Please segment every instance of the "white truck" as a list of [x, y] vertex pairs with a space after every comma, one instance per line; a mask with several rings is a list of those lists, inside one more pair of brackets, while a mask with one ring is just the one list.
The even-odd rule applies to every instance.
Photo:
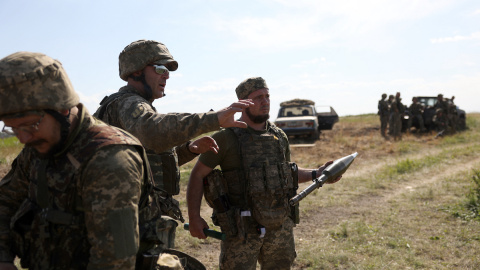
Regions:
[[306, 136], [312, 139], [318, 139], [322, 129], [323, 130], [332, 129], [334, 123], [338, 122], [338, 115], [332, 107], [328, 106], [322, 106], [318, 108], [315, 107], [315, 101], [304, 99], [295, 99], [287, 101], [281, 103], [278, 115], [275, 124], [279, 127], [289, 136]]

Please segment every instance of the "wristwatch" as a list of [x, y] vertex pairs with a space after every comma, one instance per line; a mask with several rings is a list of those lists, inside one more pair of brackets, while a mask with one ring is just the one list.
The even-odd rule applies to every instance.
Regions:
[[312, 181], [314, 181], [317, 177], [316, 178], [317, 172], [317, 170], [312, 170]]

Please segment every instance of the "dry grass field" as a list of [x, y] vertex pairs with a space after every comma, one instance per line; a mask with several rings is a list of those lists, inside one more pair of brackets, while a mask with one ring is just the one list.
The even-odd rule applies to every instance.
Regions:
[[[480, 207], [480, 114], [468, 114], [467, 119], [468, 129], [457, 134], [435, 138], [435, 133], [419, 135], [406, 133], [400, 141], [386, 140], [380, 136], [379, 121], [376, 115], [343, 116], [331, 131], [325, 131], [316, 142], [291, 139], [292, 159], [301, 167], [310, 168], [317, 167], [326, 162], [356, 152], [360, 153], [340, 182], [322, 187], [300, 202], [300, 222], [295, 229], [297, 257], [292, 269], [480, 269], [480, 220], [478, 211]], [[219, 241], [214, 239], [199, 240], [191, 237], [181, 224], [177, 230], [177, 249], [192, 255], [204, 263], [208, 269], [218, 269]], [[6, 173], [9, 165], [21, 147], [13, 142], [0, 141], [0, 177]], [[177, 197], [186, 216], [185, 189], [194, 160], [182, 167], [182, 193]], [[212, 228], [216, 229], [210, 221], [211, 210], [205, 203], [202, 208], [202, 214]], [[306, 182], [300, 186], [300, 190], [308, 187]], [[314, 146], [304, 146], [308, 142]]]

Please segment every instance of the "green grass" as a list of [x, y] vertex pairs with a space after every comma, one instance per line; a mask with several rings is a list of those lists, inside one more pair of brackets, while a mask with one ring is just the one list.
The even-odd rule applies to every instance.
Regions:
[[16, 157], [23, 147], [23, 144], [20, 143], [16, 137], [8, 137], [10, 138], [6, 138], [0, 139], [0, 165], [2, 164], [6, 165], [10, 165], [14, 158]]

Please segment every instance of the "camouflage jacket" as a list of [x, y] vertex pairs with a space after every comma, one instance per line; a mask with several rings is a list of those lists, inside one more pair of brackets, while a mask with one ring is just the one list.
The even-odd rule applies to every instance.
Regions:
[[[158, 113], [151, 103], [131, 86], [127, 86], [123, 87], [116, 93], [104, 98], [94, 115], [109, 124], [123, 129], [131, 133], [139, 139], [147, 150], [149, 162], [152, 169], [154, 179], [156, 186], [162, 189], [170, 196], [179, 194], [180, 189], [179, 187], [180, 175], [179, 166], [180, 166], [198, 156], [190, 152], [188, 148], [189, 141], [187, 140], [207, 132], [219, 129], [219, 125], [216, 113], [214, 112], [196, 114], [182, 113], [176, 113], [162, 114]], [[177, 218], [165, 212], [164, 214]]]
[[144, 172], [147, 165], [142, 158], [140, 142], [127, 133], [96, 120], [80, 104], [79, 125], [67, 138], [67, 143], [63, 151], [48, 159], [40, 159], [32, 148], [25, 147], [12, 164], [12, 168], [0, 183], [0, 261], [13, 261], [15, 254], [22, 258], [22, 267], [33, 269], [134, 269], [136, 255], [139, 244], [138, 205], [145, 188]]
[[[139, 139], [147, 150], [152, 150], [157, 153], [161, 153], [186, 142], [190, 139], [200, 135], [204, 133], [216, 130], [220, 128], [216, 112], [200, 113], [196, 114], [184, 113], [173, 113], [163, 114], [157, 113], [151, 102], [147, 100], [142, 96], [131, 86], [126, 85], [119, 90], [120, 95], [113, 101], [106, 105], [105, 111], [101, 120], [109, 124], [123, 129], [129, 132]], [[95, 114], [96, 117], [102, 107], [100, 107]]]
[[417, 102], [418, 103], [412, 103], [409, 108], [410, 113], [413, 115], [421, 115], [423, 112], [423, 108], [422, 104]]
[[382, 116], [384, 116], [388, 115], [389, 111], [389, 105], [386, 100], [382, 99], [383, 100], [379, 100], [378, 105], [378, 114]]

